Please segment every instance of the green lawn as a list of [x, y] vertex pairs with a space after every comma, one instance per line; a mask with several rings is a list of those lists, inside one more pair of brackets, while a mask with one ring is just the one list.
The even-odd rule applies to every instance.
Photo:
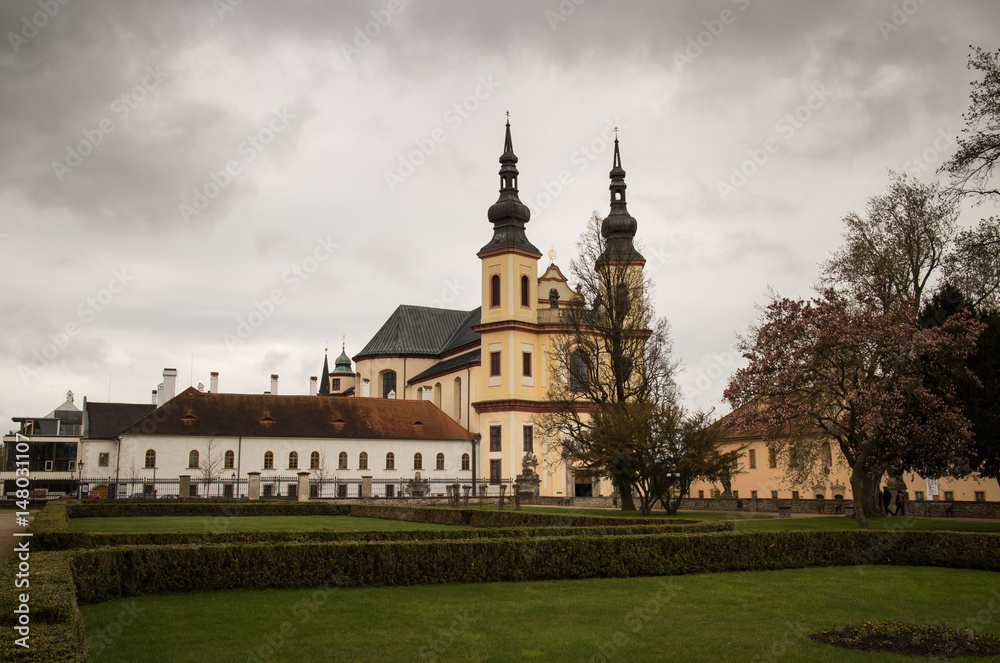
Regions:
[[1000, 600], [996, 573], [963, 570], [880, 566], [832, 568], [669, 577], [496, 584], [243, 591], [157, 595], [82, 607], [92, 660], [185, 663], [280, 660], [311, 661], [402, 661], [425, 660], [478, 661], [738, 661], [767, 660], [831, 662], [928, 660], [843, 650], [806, 641], [803, 635], [839, 624], [879, 619], [946, 622], [953, 627], [975, 626], [977, 631], [1000, 635]]
[[83, 532], [108, 532], [112, 533], [135, 532], [209, 532], [255, 530], [278, 530], [301, 531], [328, 530], [425, 530], [448, 529], [453, 526], [383, 519], [342, 516], [238, 516], [234, 517], [170, 516], [155, 516], [151, 517], [112, 517], [70, 518], [70, 531]]
[[[1000, 521], [967, 521], [952, 519], [939, 519], [908, 517], [882, 517], [868, 519], [869, 527], [874, 530], [909, 531], [958, 531], [981, 532], [1000, 532]], [[794, 517], [790, 519], [748, 520], [736, 519], [736, 531], [761, 530], [828, 530], [832, 529], [843, 530], [858, 530], [857, 521], [853, 518], [846, 518], [842, 516]]]

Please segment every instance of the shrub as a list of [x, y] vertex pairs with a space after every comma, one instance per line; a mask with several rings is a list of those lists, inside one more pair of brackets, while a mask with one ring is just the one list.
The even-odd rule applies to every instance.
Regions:
[[546, 537], [533, 539], [495, 538], [367, 542], [359, 541], [214, 545], [195, 548], [188, 546], [129, 546], [72, 552], [80, 603], [95, 603], [146, 592], [327, 586], [335, 584], [378, 585], [431, 584], [449, 582], [489, 582], [664, 575], [732, 571], [771, 570], [817, 566], [865, 564], [932, 565], [1000, 571], [1000, 536], [992, 534], [943, 532], [783, 531], [767, 532]]
[[[6, 636], [0, 642], [0, 660], [23, 661], [86, 661], [83, 623], [77, 604], [76, 587], [70, 566], [71, 558], [65, 553], [31, 551], [29, 560], [30, 568], [29, 587], [16, 588], [15, 583], [19, 562], [16, 557], [0, 569], [0, 586], [10, 589], [0, 593], [0, 621]], [[13, 643], [20, 635], [12, 629], [17, 623], [17, 614], [13, 612], [20, 604], [19, 596], [27, 593], [30, 619], [29, 650]]]

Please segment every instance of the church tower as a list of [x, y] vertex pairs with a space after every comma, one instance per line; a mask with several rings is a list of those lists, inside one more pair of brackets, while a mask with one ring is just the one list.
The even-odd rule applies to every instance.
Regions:
[[500, 158], [500, 192], [498, 200], [488, 209], [488, 219], [494, 226], [492, 240], [477, 253], [482, 262], [482, 324], [506, 321], [536, 322], [535, 303], [537, 287], [537, 263], [542, 254], [525, 236], [525, 224], [530, 220], [530, 209], [519, 200], [517, 158], [513, 151], [509, 119], [506, 125], [504, 150]]
[[500, 157], [500, 189], [498, 201], [488, 209], [488, 219], [493, 225], [493, 237], [478, 253], [482, 266], [482, 301], [481, 322], [474, 329], [480, 333], [481, 366], [478, 402], [472, 403], [479, 415], [479, 431], [482, 437], [479, 461], [483, 479], [494, 483], [518, 475], [522, 469], [522, 457], [533, 450], [534, 429], [530, 414], [543, 398], [545, 337], [538, 328], [538, 262], [542, 254], [525, 236], [525, 225], [530, 219], [530, 209], [519, 200], [517, 158], [513, 149], [508, 115], [503, 153]]

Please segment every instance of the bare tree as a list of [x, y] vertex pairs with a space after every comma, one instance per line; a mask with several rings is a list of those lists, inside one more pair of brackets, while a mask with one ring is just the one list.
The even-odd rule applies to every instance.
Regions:
[[218, 446], [213, 438], [208, 438], [205, 442], [203, 447], [204, 451], [199, 461], [199, 469], [202, 476], [202, 481], [206, 486], [205, 491], [207, 497], [212, 482], [219, 474], [223, 464], [222, 456], [218, 452]]
[[963, 137], [957, 137], [957, 152], [938, 170], [951, 176], [951, 191], [961, 196], [970, 196], [981, 202], [988, 199], [1000, 200], [1000, 188], [993, 179], [993, 172], [1000, 156], [1000, 50], [992, 53], [979, 47], [973, 47], [966, 68], [982, 72], [982, 80], [973, 82], [969, 109], [963, 116], [966, 123]]
[[[651, 297], [653, 285], [642, 269], [644, 261], [630, 241], [618, 241], [594, 212], [577, 244], [580, 256], [571, 263], [575, 291], [580, 296], [562, 309], [560, 323], [565, 331], [553, 338], [553, 378], [550, 382], [548, 397], [553, 410], [535, 419], [545, 431], [559, 440], [563, 459], [580, 461], [577, 466], [610, 478], [621, 497], [623, 509], [633, 510], [634, 456], [628, 453], [595, 453], [595, 412], [605, 413], [602, 420], [622, 421], [608, 412], [634, 404], [669, 402], [676, 398], [677, 390], [673, 379], [678, 364], [671, 356], [672, 344], [666, 319], [656, 319]], [[624, 451], [639, 443], [637, 439], [620, 444]]]

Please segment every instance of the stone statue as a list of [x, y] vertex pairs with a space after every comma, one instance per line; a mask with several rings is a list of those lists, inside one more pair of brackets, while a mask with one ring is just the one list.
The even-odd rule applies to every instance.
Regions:
[[558, 309], [560, 296], [558, 291], [555, 287], [549, 290], [549, 301], [551, 309]]

